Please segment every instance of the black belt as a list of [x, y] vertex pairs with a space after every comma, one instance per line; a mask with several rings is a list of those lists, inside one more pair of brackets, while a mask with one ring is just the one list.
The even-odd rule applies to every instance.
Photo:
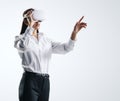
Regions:
[[49, 74], [45, 73], [38, 73], [25, 71], [24, 74], [27, 74], [33, 76], [38, 76], [45, 77], [49, 77]]

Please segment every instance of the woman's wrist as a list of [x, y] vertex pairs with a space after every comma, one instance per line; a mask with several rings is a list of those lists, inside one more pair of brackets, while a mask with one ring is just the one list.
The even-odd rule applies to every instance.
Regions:
[[73, 30], [71, 35], [71, 39], [74, 40], [76, 39], [76, 35], [77, 33]]

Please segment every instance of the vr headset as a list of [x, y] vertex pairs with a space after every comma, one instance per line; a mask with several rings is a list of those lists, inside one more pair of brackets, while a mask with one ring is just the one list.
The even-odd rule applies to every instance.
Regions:
[[[32, 16], [34, 21], [40, 21], [41, 22], [45, 20], [45, 15], [43, 11], [41, 10], [36, 10], [32, 11]], [[27, 14], [23, 16], [25, 17], [23, 18], [28, 18]], [[30, 19], [26, 19], [28, 20]]]
[[45, 15], [43, 11], [41, 10], [34, 10], [32, 13], [33, 20], [43, 22], [41, 21], [45, 20]]

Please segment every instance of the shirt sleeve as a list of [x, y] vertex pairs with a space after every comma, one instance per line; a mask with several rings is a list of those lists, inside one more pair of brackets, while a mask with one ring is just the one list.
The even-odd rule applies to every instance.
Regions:
[[64, 43], [58, 42], [53, 42], [52, 40], [52, 53], [59, 54], [65, 54], [73, 50], [76, 40], [69, 39], [68, 42]]
[[24, 33], [21, 35], [15, 36], [14, 46], [17, 50], [18, 49], [19, 52], [25, 52], [27, 49], [27, 47], [29, 43], [29, 35], [31, 35], [33, 30], [32, 28], [28, 27], [27, 28], [25, 32], [26, 33]]
[[22, 36], [24, 35], [18, 35], [20, 36], [15, 36], [14, 46], [17, 50], [18, 49], [19, 52], [22, 52], [26, 51], [28, 43], [29, 43], [29, 41], [28, 37]]

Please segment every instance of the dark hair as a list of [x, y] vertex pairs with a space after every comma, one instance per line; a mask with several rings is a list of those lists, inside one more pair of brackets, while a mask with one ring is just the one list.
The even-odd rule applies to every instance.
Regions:
[[[28, 24], [27, 18], [24, 18], [22, 23], [21, 32], [20, 30], [20, 35], [24, 34], [25, 31], [28, 26], [27, 24]], [[30, 8], [26, 10], [23, 12], [23, 18], [25, 14], [30, 11], [34, 11], [34, 9], [32, 8]], [[37, 32], [38, 32], [38, 31], [37, 30]]]

